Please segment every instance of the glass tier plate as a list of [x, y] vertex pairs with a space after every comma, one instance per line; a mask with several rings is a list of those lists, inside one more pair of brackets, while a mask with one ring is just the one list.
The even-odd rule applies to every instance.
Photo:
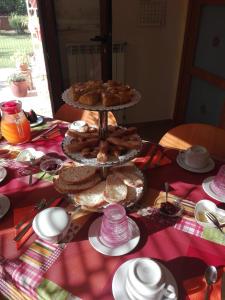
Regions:
[[[144, 193], [145, 183], [145, 179], [143, 174], [135, 165], [134, 173], [139, 176], [143, 181], [143, 186], [137, 187], [135, 189], [135, 194], [133, 199], [127, 203], [121, 203], [124, 207], [133, 209], [131, 208], [138, 203], [141, 199]], [[73, 201], [74, 201], [73, 198], [74, 200], [73, 194], [68, 194], [68, 198]], [[104, 205], [103, 207], [96, 209], [100, 212], [108, 205]], [[81, 204], [75, 203], [76, 206], [78, 206]]]
[[72, 90], [69, 88], [62, 93], [62, 98], [64, 102], [76, 108], [84, 109], [92, 111], [112, 111], [119, 110], [133, 106], [138, 103], [141, 99], [141, 95], [137, 90], [133, 89], [134, 94], [131, 101], [128, 103], [122, 105], [112, 106], [106, 107], [100, 104], [92, 105], [85, 105], [78, 102], [73, 101]]
[[105, 163], [102, 163], [98, 162], [96, 158], [85, 158], [80, 152], [76, 152], [72, 153], [67, 151], [66, 146], [67, 145], [71, 143], [72, 138], [68, 136], [65, 136], [62, 142], [62, 149], [65, 155], [71, 159], [77, 162], [82, 164], [100, 167], [109, 167], [115, 165], [123, 164], [131, 160], [136, 157], [139, 153], [141, 149], [141, 147], [140, 145], [140, 149], [136, 150], [137, 149], [128, 150], [126, 154], [122, 155], [121, 155], [117, 158], [113, 158]]

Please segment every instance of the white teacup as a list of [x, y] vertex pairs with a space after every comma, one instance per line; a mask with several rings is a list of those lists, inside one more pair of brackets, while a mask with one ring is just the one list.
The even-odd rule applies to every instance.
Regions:
[[36, 215], [33, 221], [32, 225], [35, 233], [41, 238], [50, 242], [51, 243], [57, 243], [63, 240], [66, 235], [68, 231], [70, 226], [71, 220], [65, 209], [60, 207], [50, 207], [43, 210]]
[[131, 300], [158, 300], [162, 298], [164, 291], [165, 284], [163, 281], [163, 275], [162, 271], [160, 267], [157, 263], [152, 260], [148, 258], [141, 258], [133, 261], [130, 265], [128, 269], [128, 273], [126, 281], [126, 285], [125, 287], [128, 295]]
[[209, 154], [208, 150], [204, 147], [199, 145], [193, 145], [193, 146], [187, 149], [184, 153], [184, 161], [186, 165], [192, 167], [192, 168], [196, 168], [198, 169], [206, 167], [208, 163], [209, 159]]

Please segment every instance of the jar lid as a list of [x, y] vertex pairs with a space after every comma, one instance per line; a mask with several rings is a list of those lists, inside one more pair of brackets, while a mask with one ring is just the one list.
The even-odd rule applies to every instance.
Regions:
[[69, 217], [65, 210], [66, 209], [64, 209], [60, 207], [53, 207], [42, 210], [40, 213], [39, 212], [36, 216], [33, 221], [33, 228], [36, 234], [42, 236], [49, 237], [53, 237], [57, 236], [62, 233], [67, 227], [69, 223]]
[[21, 101], [17, 100], [9, 100], [11, 101], [2, 102], [0, 108], [1, 106], [2, 111], [7, 113], [10, 114], [15, 114], [20, 112], [21, 111], [21, 107], [22, 105]]

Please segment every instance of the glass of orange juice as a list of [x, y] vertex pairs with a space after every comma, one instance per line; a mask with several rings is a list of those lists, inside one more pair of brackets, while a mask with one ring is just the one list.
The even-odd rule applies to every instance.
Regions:
[[26, 117], [22, 109], [22, 105], [21, 101], [17, 100], [10, 100], [12, 101], [8, 101], [0, 103], [0, 108], [2, 112], [1, 125], [1, 132], [3, 137], [11, 144], [19, 144], [24, 143], [30, 140], [31, 134], [30, 123]]

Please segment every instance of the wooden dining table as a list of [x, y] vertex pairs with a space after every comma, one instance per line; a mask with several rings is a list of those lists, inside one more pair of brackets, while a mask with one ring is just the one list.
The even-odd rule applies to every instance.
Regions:
[[[207, 266], [214, 265], [221, 271], [225, 263], [225, 237], [219, 236], [217, 241], [217, 233], [214, 227], [211, 237], [203, 227], [197, 224], [193, 216], [170, 218], [160, 214], [155, 204], [157, 199], [163, 193], [165, 181], [169, 183], [169, 192], [172, 196], [191, 201], [195, 204], [200, 200], [207, 199], [212, 201], [221, 208], [225, 209], [225, 204], [214, 199], [205, 193], [202, 187], [202, 183], [205, 178], [215, 175], [223, 162], [215, 161], [215, 167], [212, 171], [205, 173], [194, 173], [181, 168], [175, 160], [179, 152], [175, 149], [165, 149], [164, 153], [169, 162], [162, 166], [156, 165], [143, 171], [145, 178], [144, 194], [134, 208], [127, 211], [129, 217], [135, 221], [140, 231], [140, 240], [137, 246], [129, 253], [118, 256], [105, 255], [95, 250], [90, 243], [88, 237], [88, 230], [95, 219], [100, 217], [103, 213], [84, 213], [74, 218], [74, 230], [71, 235], [70, 240], [62, 245], [49, 245], [53, 254], [49, 258], [38, 274], [39, 278], [39, 285], [43, 283], [42, 279], [47, 280], [66, 292], [57, 299], [66, 299], [67, 292], [81, 299], [101, 299], [108, 300], [113, 299], [112, 288], [112, 281], [115, 273], [122, 264], [133, 258], [148, 257], [165, 266], [172, 274], [176, 280], [178, 291], [178, 299], [203, 299], [206, 287], [203, 277]], [[25, 262], [26, 257], [34, 247], [43, 243], [33, 232], [20, 248], [14, 240], [16, 232], [15, 226], [18, 221], [31, 211], [35, 203], [43, 198], [48, 199], [65, 197], [56, 191], [52, 179], [41, 173], [37, 166], [34, 172], [32, 185], [29, 185], [29, 177], [24, 170], [28, 167], [19, 165], [12, 159], [0, 159], [0, 165], [6, 166], [7, 176], [0, 184], [0, 193], [5, 195], [10, 199], [11, 205], [9, 211], [0, 221], [0, 255], [8, 262]], [[60, 146], [68, 125], [64, 122], [57, 122], [61, 134], [51, 139], [42, 139], [16, 146], [10, 146], [11, 150], [19, 150], [31, 147], [42, 151], [48, 155], [60, 158], [64, 161], [68, 160]], [[36, 299], [38, 287], [32, 285], [27, 288], [21, 289], [28, 299]], [[211, 299], [220, 299], [220, 286], [212, 292]], [[51, 125], [51, 122], [41, 126], [33, 132], [34, 136]], [[17, 284], [12, 271], [11, 273], [16, 289], [20, 291], [21, 283]], [[0, 290], [3, 294], [1, 284], [9, 279], [0, 277]], [[63, 199], [59, 204], [65, 207], [70, 204]], [[51, 299], [51, 294], [46, 293], [41, 299]], [[2, 148], [9, 147], [3, 139], [0, 144]], [[198, 289], [193, 291], [194, 283]]]

